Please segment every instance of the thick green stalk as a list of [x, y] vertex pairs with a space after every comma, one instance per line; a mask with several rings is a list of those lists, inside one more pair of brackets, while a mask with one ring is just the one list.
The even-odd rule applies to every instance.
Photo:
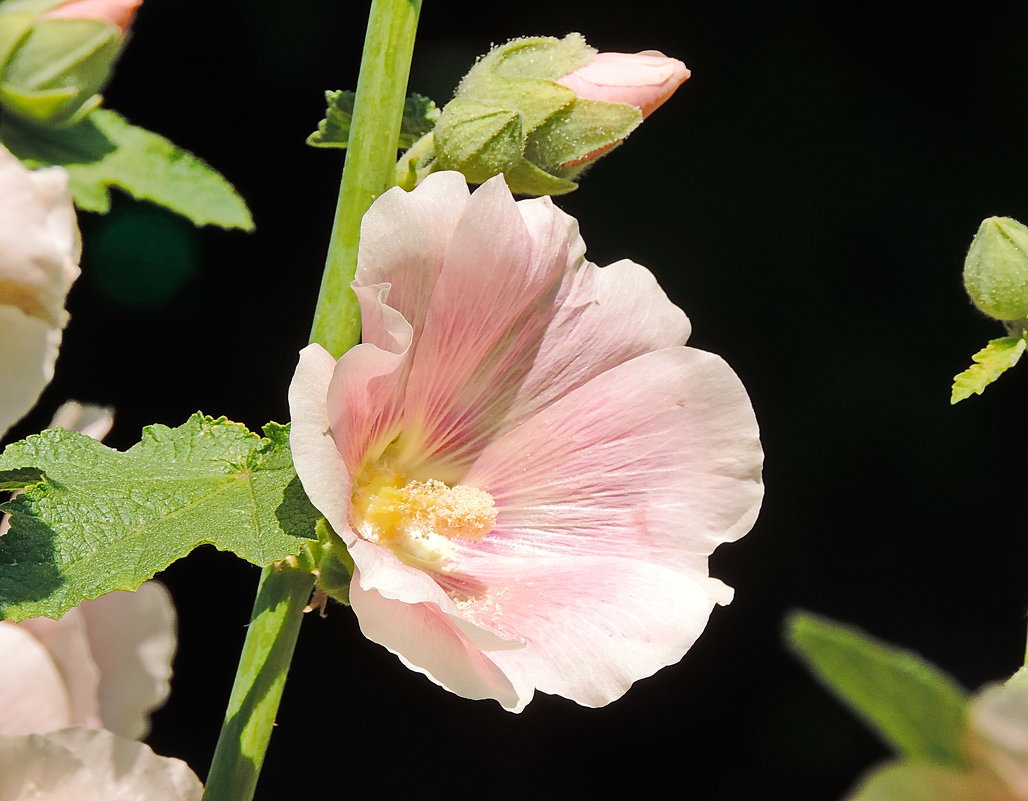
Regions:
[[394, 184], [397, 145], [421, 0], [373, 0], [369, 25], [366, 36], [341, 186], [329, 248], [311, 334], [311, 341], [319, 343], [337, 358], [360, 340], [360, 316], [356, 298], [349, 285], [355, 275], [361, 219], [373, 200]]
[[[373, 0], [360, 71], [348, 148], [327, 261], [314, 318], [311, 341], [319, 343], [337, 357], [357, 343], [360, 332], [359, 309], [349, 284], [355, 272], [361, 218], [374, 199], [393, 184], [397, 144], [421, 0]], [[272, 729], [305, 608], [313, 587], [312, 562], [307, 551], [298, 559], [290, 559], [263, 570], [251, 621], [202, 801], [251, 801]], [[302, 797], [304, 788], [294, 788]]]
[[310, 597], [314, 582], [309, 566], [305, 569], [287, 560], [263, 571], [224, 721], [208, 777], [203, 801], [248, 801], [252, 799], [279, 704], [306, 605]]

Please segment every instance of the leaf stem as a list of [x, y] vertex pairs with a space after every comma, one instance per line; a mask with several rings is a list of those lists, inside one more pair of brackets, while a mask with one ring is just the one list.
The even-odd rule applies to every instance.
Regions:
[[291, 558], [263, 569], [249, 627], [202, 801], [250, 801], [253, 796], [297, 639], [304, 610], [312, 591], [314, 579], [308, 566], [301, 566]]
[[337, 358], [358, 342], [360, 334], [360, 314], [356, 298], [349, 285], [355, 275], [361, 219], [373, 200], [393, 185], [398, 140], [421, 0], [373, 0], [364, 47], [346, 156], [329, 248], [311, 334], [311, 341], [319, 343]]

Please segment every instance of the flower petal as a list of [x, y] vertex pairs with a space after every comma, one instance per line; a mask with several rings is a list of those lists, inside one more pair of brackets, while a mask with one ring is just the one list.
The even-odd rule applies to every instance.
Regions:
[[702, 633], [714, 604], [730, 602], [733, 593], [719, 581], [707, 577], [705, 564], [696, 565], [693, 573], [629, 559], [579, 557], [570, 559], [532, 557], [490, 560], [489, 569], [477, 575], [490, 586], [483, 623], [493, 614], [497, 624], [527, 640], [525, 649], [489, 655], [517, 689], [520, 703], [513, 711], [520, 711], [532, 696], [533, 689], [566, 697], [588, 707], [602, 706], [621, 697], [634, 682], [680, 660]]
[[[387, 303], [413, 326], [415, 340], [420, 334], [431, 296], [443, 264], [448, 243], [469, 200], [469, 191], [463, 176], [454, 172], [439, 172], [428, 176], [413, 193], [394, 187], [377, 199], [362, 220], [359, 258], [354, 288], [389, 284]], [[362, 334], [363, 341], [391, 351], [390, 344], [377, 336], [377, 329], [369, 326], [365, 317]]]
[[564, 215], [522, 214], [499, 175], [475, 190], [450, 240], [443, 267], [430, 300], [421, 337], [416, 341], [405, 401], [405, 430], [420, 433], [405, 451], [405, 462], [415, 467], [417, 461], [432, 463], [436, 471], [449, 464], [455, 477], [472, 460], [490, 433], [502, 422], [518, 384], [529, 369], [542, 334], [552, 318], [552, 307], [567, 267], [570, 231]]
[[351, 480], [333, 438], [326, 400], [336, 362], [326, 350], [318, 345], [311, 345], [301, 351], [298, 365], [288, 393], [291, 416], [290, 446], [295, 468], [307, 495], [341, 537], [349, 533], [349, 489]]
[[[70, 725], [74, 722], [71, 703], [64, 681], [46, 648], [23, 625], [0, 621], [0, 651], [3, 655], [0, 668], [0, 734], [11, 735], [44, 732]], [[17, 797], [0, 794], [0, 798]], [[0, 768], [0, 778], [5, 773]]]
[[602, 268], [587, 262], [569, 275], [550, 324], [544, 333], [533, 363], [522, 383], [508, 413], [508, 426], [515, 425], [603, 372], [644, 353], [685, 343], [690, 333], [689, 321], [683, 312], [669, 300], [650, 271], [634, 262], [623, 260]]
[[19, 736], [0, 735], [0, 800], [5, 801], [20, 801], [27, 798], [36, 801], [111, 801], [104, 789], [97, 786], [92, 773], [82, 761], [66, 748], [45, 736], [32, 734]]
[[38, 318], [26, 315], [20, 308], [12, 305], [0, 305], [0, 437], [33, 407], [42, 391], [52, 379], [63, 331]]
[[203, 790], [201, 783], [187, 765], [180, 760], [156, 755], [144, 744], [122, 738], [104, 730], [73, 728], [50, 733], [46, 736], [49, 741], [65, 748], [87, 766], [97, 787], [105, 791], [104, 801], [199, 801]]
[[[71, 716], [67, 725], [98, 727], [102, 725], [99, 715], [98, 690], [100, 675], [91, 651], [84, 615], [78, 607], [68, 611], [58, 620], [41, 617], [24, 620], [16, 625], [25, 629], [47, 650], [50, 659], [59, 672], [67, 694]], [[36, 729], [41, 733], [48, 729]]]
[[123, 737], [138, 740], [149, 731], [149, 713], [164, 703], [170, 691], [171, 664], [176, 649], [175, 610], [169, 593], [160, 582], [143, 583], [135, 592], [113, 592], [85, 602], [78, 607], [85, 621], [91, 653], [99, 669], [99, 709], [103, 727]]
[[736, 539], [753, 526], [762, 494], [760, 472], [762, 457], [756, 421], [744, 389], [735, 374], [717, 355], [678, 346], [643, 355], [599, 375], [491, 444], [465, 476], [464, 482], [491, 493], [500, 511], [494, 532], [482, 543], [498, 552], [560, 555], [630, 557], [665, 565], [690, 564], [692, 554], [709, 554], [718, 544]]
[[79, 272], [80, 241], [65, 171], [59, 168], [29, 171], [11, 154], [0, 145], [0, 436], [29, 410], [51, 378], [63, 327], [68, 319], [63, 305], [69, 289]]
[[437, 604], [426, 602], [408, 603], [387, 598], [375, 589], [365, 589], [358, 569], [351, 584], [350, 599], [364, 636], [384, 646], [398, 656], [406, 666], [429, 677], [434, 682], [464, 697], [474, 699], [493, 698], [509, 708], [519, 703], [515, 690], [503, 673], [483, 652], [480, 644], [473, 642], [467, 627], [459, 625], [459, 621], [442, 611]]

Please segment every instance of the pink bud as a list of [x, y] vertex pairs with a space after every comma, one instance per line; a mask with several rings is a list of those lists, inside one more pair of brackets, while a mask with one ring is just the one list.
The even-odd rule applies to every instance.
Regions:
[[559, 78], [556, 82], [573, 90], [580, 98], [615, 103], [630, 104], [639, 109], [645, 118], [666, 101], [691, 74], [683, 62], [666, 56], [658, 51], [649, 50], [634, 54], [611, 52], [599, 52], [590, 63]]
[[93, 19], [110, 23], [126, 33], [131, 25], [137, 8], [141, 5], [142, 0], [68, 0], [70, 1], [49, 10], [43, 16], [50, 19]]

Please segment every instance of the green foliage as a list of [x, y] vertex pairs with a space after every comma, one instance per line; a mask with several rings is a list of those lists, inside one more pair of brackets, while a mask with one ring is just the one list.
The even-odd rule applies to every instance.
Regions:
[[120, 188], [139, 200], [147, 200], [185, 216], [197, 225], [213, 224], [225, 228], [254, 229], [253, 221], [244, 201], [224, 177], [200, 160], [159, 135], [131, 124], [114, 111], [101, 109], [90, 112], [81, 122], [65, 127], [36, 126], [8, 115], [0, 123], [0, 142], [30, 167], [60, 165], [69, 171], [71, 189], [76, 205], [83, 210], [105, 213], [110, 209], [110, 187]]
[[967, 694], [949, 677], [915, 654], [878, 641], [855, 629], [804, 613], [797, 613], [787, 621], [786, 637], [793, 650], [825, 685], [859, 715], [905, 758], [961, 767], [964, 761], [961, 743], [967, 716]]
[[[317, 147], [330, 148], [347, 148], [353, 112], [355, 92], [347, 90], [326, 91], [325, 95], [327, 104], [326, 117], [319, 122], [317, 130], [307, 138], [307, 144]], [[415, 93], [405, 99], [403, 117], [397, 147], [402, 150], [411, 147], [416, 140], [432, 130], [440, 113], [433, 100]]]
[[305, 542], [315, 539], [319, 515], [309, 502], [296, 475], [289, 450], [288, 427], [268, 423], [263, 438], [224, 418], [214, 419], [197, 413], [177, 429], [156, 425], [145, 428], [140, 442], [122, 454], [83, 435], [58, 429], [48, 430], [11, 445], [0, 455], [0, 488], [25, 490], [1, 508], [11, 514], [11, 529], [0, 541], [0, 619], [18, 620], [41, 615], [56, 618], [83, 600], [115, 590], [131, 590], [200, 545], [210, 544], [263, 567], [297, 553]]
[[951, 396], [951, 404], [955, 404], [975, 394], [981, 394], [987, 386], [998, 379], [1000, 375], [1018, 362], [1028, 343], [1024, 336], [1019, 337], [1007, 337], [991, 340], [986, 347], [972, 356], [974, 364], [966, 370], [954, 377]]

